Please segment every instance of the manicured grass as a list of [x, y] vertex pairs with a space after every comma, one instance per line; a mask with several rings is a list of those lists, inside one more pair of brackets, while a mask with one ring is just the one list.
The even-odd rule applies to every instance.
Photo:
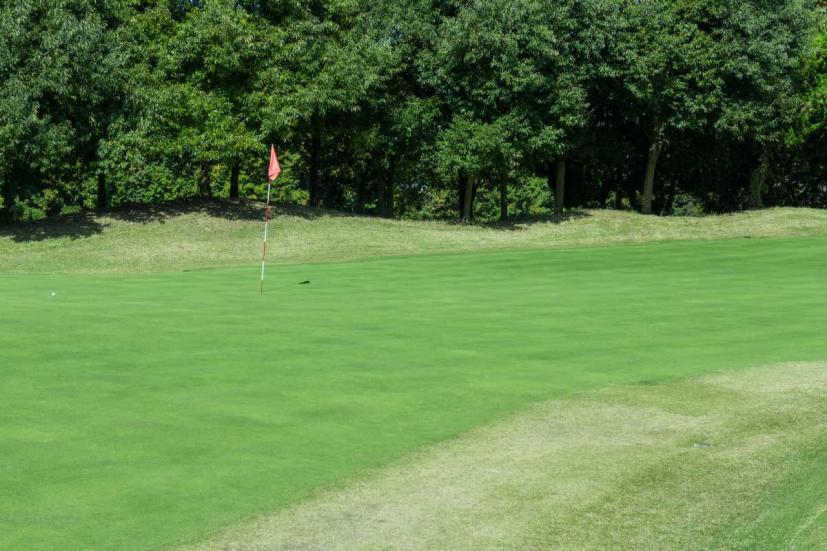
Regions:
[[827, 237], [658, 243], [552, 250], [440, 255], [338, 263], [273, 266], [265, 295], [257, 295], [257, 266], [180, 273], [25, 275], [0, 276], [0, 472], [0, 549], [161, 549], [178, 542], [194, 542], [234, 523], [303, 500], [320, 489], [335, 487], [430, 443], [452, 437], [540, 401], [619, 383], [665, 381], [722, 369], [827, 358]]
[[[561, 220], [539, 218], [514, 222], [510, 225], [479, 226], [439, 222], [402, 221], [343, 215], [320, 210], [293, 207], [276, 209], [271, 226], [270, 263], [297, 263], [350, 260], [405, 255], [525, 249], [541, 249], [624, 242], [783, 236], [827, 236], [827, 210], [780, 208], [698, 218], [642, 216], [633, 212], [594, 210], [572, 212]], [[234, 203], [215, 201], [116, 210], [99, 216], [92, 213], [12, 227], [0, 226], [0, 273], [95, 273], [150, 272], [237, 266], [253, 263], [260, 253], [264, 205], [244, 202]]]

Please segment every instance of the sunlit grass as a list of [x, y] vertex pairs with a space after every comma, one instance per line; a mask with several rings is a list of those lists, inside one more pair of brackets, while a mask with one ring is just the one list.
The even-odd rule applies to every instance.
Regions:
[[0, 468], [0, 548], [35, 550], [74, 549], [143, 550], [196, 541], [238, 522], [300, 502], [320, 490], [338, 487], [418, 450], [512, 414], [535, 402], [570, 397], [605, 386], [646, 381], [653, 384], [710, 372], [786, 361], [827, 359], [826, 237], [781, 238], [670, 242], [546, 250], [454, 254], [273, 266], [264, 295], [259, 295], [257, 266], [146, 274], [6, 274], [0, 278]]
[[325, 492], [310, 501], [239, 526], [189, 551], [219, 551], [227, 549], [324, 549], [328, 551], [362, 549], [450, 549], [454, 550], [525, 549], [637, 550], [824, 549], [827, 511], [827, 363], [775, 365], [654, 385], [626, 385], [590, 392], [574, 399], [543, 402], [503, 421], [473, 431], [459, 439], [429, 448], [341, 490]]
[[[375, 257], [492, 250], [540, 249], [623, 242], [754, 237], [827, 235], [827, 210], [805, 209], [772, 209], [698, 218], [643, 216], [630, 212], [603, 210], [576, 211], [560, 221], [549, 219], [518, 221], [506, 226], [465, 225], [443, 222], [402, 221], [342, 215], [309, 209], [293, 208], [278, 210], [272, 222], [268, 255], [270, 264], [349, 260]], [[260, 256], [263, 206], [252, 203], [216, 203], [120, 210], [104, 215], [85, 214], [72, 218], [11, 227], [0, 227], [0, 273], [111, 272], [177, 271], [201, 268], [256, 264]]]
[[[750, 397], [750, 375], [730, 394], [673, 382], [713, 371], [827, 358], [827, 218], [824, 211], [779, 209], [700, 219], [644, 217], [626, 212], [584, 211], [560, 221], [538, 220], [493, 227], [352, 217], [298, 209], [282, 211], [272, 227], [271, 265], [264, 295], [258, 295], [259, 205], [205, 204], [118, 212], [0, 230], [0, 548], [35, 550], [72, 549], [158, 549], [199, 540], [260, 515], [293, 507], [316, 495], [372, 476], [381, 468], [538, 403], [636, 382], [676, 389], [602, 395], [615, 413], [590, 434], [578, 420], [556, 425], [583, 452], [583, 476], [594, 476], [583, 501], [570, 510], [546, 504], [550, 478], [538, 466], [536, 484], [501, 487], [510, 501], [483, 500], [466, 527], [501, 523], [530, 547], [605, 547], [621, 538], [642, 548], [709, 546], [719, 541], [745, 546], [794, 538], [804, 548], [825, 532], [818, 507], [824, 493], [819, 460], [821, 410], [785, 409], [786, 398]], [[542, 436], [528, 426], [513, 433], [509, 451], [526, 453]], [[707, 453], [714, 463], [692, 463], [690, 443], [700, 439], [715, 446]], [[801, 393], [799, 378], [778, 380], [773, 388]], [[625, 459], [616, 472], [597, 460], [603, 453]], [[709, 530], [698, 536], [682, 518], [701, 518]], [[747, 532], [733, 530], [753, 513], [763, 520]], [[765, 481], [758, 492], [740, 485], [746, 476]], [[617, 428], [604, 450], [595, 432]], [[406, 523], [399, 529], [426, 538], [428, 532]], [[432, 531], [436, 548], [457, 547]], [[623, 438], [642, 439], [641, 448], [625, 448]], [[440, 495], [422, 495], [422, 503], [438, 506]], [[762, 417], [762, 403], [782, 409]], [[535, 511], [510, 517], [511, 507]]]

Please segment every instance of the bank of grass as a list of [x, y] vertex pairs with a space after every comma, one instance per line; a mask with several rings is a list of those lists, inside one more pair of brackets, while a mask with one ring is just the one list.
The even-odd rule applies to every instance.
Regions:
[[208, 542], [191, 547], [187, 551], [310, 549], [333, 551], [381, 549], [403, 550], [440, 549], [464, 550], [619, 549], [627, 550], [826, 549], [827, 541], [827, 363], [783, 364], [651, 385], [626, 385], [591, 392], [570, 400], [544, 402], [514, 416], [413, 455], [339, 491], [326, 492], [309, 501], [237, 527]]
[[[469, 225], [432, 221], [404, 221], [354, 216], [296, 207], [275, 208], [268, 251], [271, 264], [350, 260], [375, 257], [495, 250], [540, 249], [624, 242], [755, 237], [827, 235], [827, 210], [781, 208], [696, 218], [643, 216], [632, 212], [604, 210], [574, 211], [559, 221], [550, 218], [519, 221], [506, 225]], [[19, 226], [0, 226], [0, 273], [81, 273], [173, 271], [255, 264], [260, 255], [263, 206], [255, 203], [208, 202], [150, 207], [126, 208], [99, 215], [91, 213]]]

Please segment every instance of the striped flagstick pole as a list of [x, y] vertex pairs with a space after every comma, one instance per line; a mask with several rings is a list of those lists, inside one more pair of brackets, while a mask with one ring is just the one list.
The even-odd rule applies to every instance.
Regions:
[[271, 187], [272, 182], [278, 177], [281, 172], [281, 168], [273, 145], [271, 143], [270, 154], [270, 159], [268, 171], [268, 184], [266, 202], [265, 221], [263, 241], [261, 263], [260, 295], [263, 291], [266, 253], [268, 230], [269, 225], [270, 209], [269, 205], [270, 201]]
[[263, 240], [261, 264], [260, 294], [263, 293], [265, 267], [266, 251], [269, 220], [269, 216], [270, 212], [269, 208], [271, 185], [271, 181], [268, 180], [268, 185], [266, 202], [265, 213], [265, 222]]

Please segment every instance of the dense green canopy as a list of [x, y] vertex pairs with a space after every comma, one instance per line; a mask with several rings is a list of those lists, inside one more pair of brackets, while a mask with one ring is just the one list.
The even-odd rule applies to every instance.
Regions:
[[823, 3], [809, 0], [341, 0], [0, 0], [0, 214], [4, 220], [24, 220], [87, 208], [205, 196], [261, 198], [268, 143], [279, 148], [285, 170], [275, 194], [278, 200], [388, 216], [499, 218], [581, 206], [627, 208], [663, 214], [734, 210], [765, 205], [827, 206], [827, 30]]

